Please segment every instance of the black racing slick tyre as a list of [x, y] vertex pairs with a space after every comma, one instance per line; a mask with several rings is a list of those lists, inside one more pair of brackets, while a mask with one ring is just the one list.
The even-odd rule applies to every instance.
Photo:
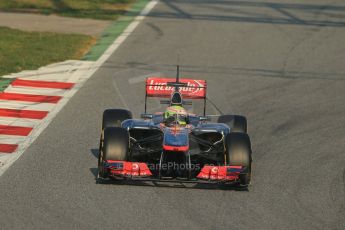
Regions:
[[129, 135], [126, 129], [118, 127], [107, 127], [103, 132], [103, 143], [102, 141], [98, 162], [98, 166], [99, 170], [98, 177], [105, 178], [108, 176], [106, 171], [103, 166], [103, 163], [108, 160], [127, 161], [127, 155], [129, 151]]
[[251, 178], [251, 165], [252, 161], [251, 150], [251, 145], [250, 140], [248, 135], [244, 133], [230, 133], [226, 136], [225, 143], [225, 149], [226, 165], [233, 166], [245, 166], [245, 171], [240, 174], [240, 185], [244, 186], [248, 186], [250, 182]]
[[221, 115], [218, 119], [218, 123], [222, 123], [227, 124], [230, 128], [232, 133], [233, 132], [238, 132], [247, 133], [247, 120], [245, 116], [237, 115]]
[[116, 127], [109, 127], [104, 130], [104, 134], [103, 155], [103, 160], [112, 160], [125, 161], [127, 158], [127, 154], [129, 151], [129, 135], [127, 130], [122, 128]]
[[124, 120], [128, 119], [132, 119], [132, 114], [130, 111], [123, 109], [108, 109], [103, 112], [102, 129], [103, 130], [108, 127], [121, 127], [121, 124]]
[[100, 139], [99, 150], [98, 164], [100, 167], [102, 155], [101, 157], [101, 155], [103, 151], [104, 139], [104, 130], [108, 127], [121, 127], [121, 124], [124, 120], [133, 118], [132, 117], [132, 113], [130, 111], [123, 109], [108, 109], [103, 112], [102, 127], [102, 131]]

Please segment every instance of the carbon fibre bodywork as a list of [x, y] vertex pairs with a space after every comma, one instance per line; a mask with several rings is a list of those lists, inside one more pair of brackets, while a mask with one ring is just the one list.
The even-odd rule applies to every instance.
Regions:
[[195, 178], [200, 172], [205, 165], [212, 165], [219, 166], [224, 165], [225, 161], [224, 156], [224, 138], [230, 131], [230, 127], [225, 124], [217, 123], [209, 123], [204, 121], [200, 121], [199, 117], [195, 116], [190, 116], [190, 124], [184, 127], [168, 127], [164, 125], [162, 115], [153, 115], [152, 119], [142, 120], [144, 119], [129, 119], [122, 122], [122, 128], [128, 130], [130, 139], [129, 149], [130, 151], [128, 161], [133, 162], [143, 162], [152, 167], [149, 167], [153, 176], [174, 178], [181, 177], [188, 179]]
[[[251, 164], [251, 146], [249, 137], [246, 132], [246, 118], [240, 119], [240, 132], [231, 132], [233, 128], [239, 127], [231, 115], [220, 115], [217, 123], [209, 122], [209, 118], [205, 116], [206, 108], [206, 80], [179, 79], [179, 68], [177, 68], [177, 76], [175, 81], [167, 78], [147, 78], [146, 83], [145, 106], [145, 114], [141, 114], [142, 119], [133, 119], [131, 111], [120, 109], [106, 110], [103, 115], [102, 136], [101, 134], [98, 179], [111, 178], [116, 179], [120, 178], [134, 180], [169, 181], [174, 180], [187, 182], [228, 183], [238, 182], [242, 185], [248, 185], [250, 180]], [[162, 100], [161, 104], [168, 104], [171, 112], [151, 114], [146, 114], [147, 106], [146, 102], [148, 97], [170, 97], [170, 101]], [[200, 99], [204, 101], [203, 116], [198, 116], [194, 114], [188, 114], [182, 106], [191, 104], [191, 102], [183, 101], [183, 97], [191, 99]]]

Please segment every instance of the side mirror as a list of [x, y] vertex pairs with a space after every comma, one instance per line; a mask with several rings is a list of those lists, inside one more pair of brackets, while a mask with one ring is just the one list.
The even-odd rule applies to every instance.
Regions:
[[211, 120], [210, 117], [202, 116], [200, 116], [199, 119], [200, 122], [210, 121]]
[[144, 119], [153, 119], [154, 115], [152, 114], [141, 114], [141, 118]]

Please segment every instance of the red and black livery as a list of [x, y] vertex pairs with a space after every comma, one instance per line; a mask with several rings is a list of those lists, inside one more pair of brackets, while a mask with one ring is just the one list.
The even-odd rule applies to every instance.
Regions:
[[[98, 171], [97, 181], [102, 182], [106, 180], [129, 180], [179, 182], [233, 184], [247, 187], [250, 182], [251, 176], [252, 152], [250, 139], [247, 133], [247, 121], [244, 116], [236, 115], [219, 115], [217, 122], [210, 122], [206, 114], [206, 80], [180, 79], [178, 69], [176, 79], [151, 77], [146, 79], [145, 112], [140, 119], [133, 119], [131, 111], [121, 109], [108, 109], [103, 112], [102, 130], [100, 142], [100, 153], [98, 159]], [[183, 99], [199, 99], [204, 100], [204, 112], [203, 116], [188, 114], [186, 125], [180, 125], [172, 120], [167, 121], [162, 113], [146, 114], [146, 102], [148, 97], [155, 97], [170, 98], [162, 102], [163, 104], [183, 106], [191, 103]]]

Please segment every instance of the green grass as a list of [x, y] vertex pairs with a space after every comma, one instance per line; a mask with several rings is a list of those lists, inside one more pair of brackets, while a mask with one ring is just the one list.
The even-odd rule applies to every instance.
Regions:
[[150, 0], [136, 0], [131, 6], [128, 10], [128, 12], [115, 21], [107, 28], [106, 28], [101, 37], [97, 42], [92, 48], [88, 54], [83, 58], [84, 60], [95, 61], [102, 55], [105, 51], [115, 40], [127, 27], [142, 10], [147, 4]]
[[0, 76], [0, 92], [3, 92], [7, 87], [14, 79], [8, 78], [1, 78]]
[[0, 27], [0, 76], [25, 70], [32, 70], [51, 63], [59, 62], [70, 59], [80, 59], [96, 41], [93, 37], [84, 35], [66, 34], [30, 32], [25, 32], [4, 27]]
[[136, 0], [0, 0], [0, 10], [7, 11], [29, 12], [47, 14], [57, 14], [63, 16], [86, 18], [102, 19], [109, 20], [114, 20], [120, 15], [124, 14], [131, 3]]

